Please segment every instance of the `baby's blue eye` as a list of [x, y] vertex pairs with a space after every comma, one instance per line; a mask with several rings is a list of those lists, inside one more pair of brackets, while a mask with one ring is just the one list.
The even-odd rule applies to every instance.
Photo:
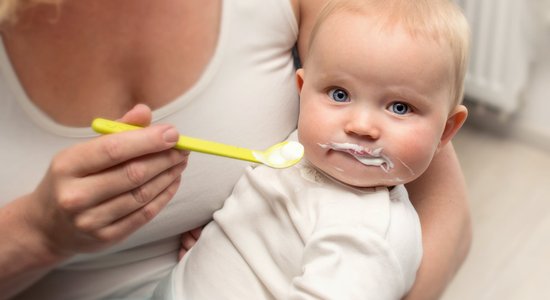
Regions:
[[349, 97], [348, 92], [340, 88], [334, 88], [329, 91], [328, 94], [330, 98], [337, 102], [349, 102]]
[[411, 110], [410, 106], [405, 103], [401, 102], [395, 102], [390, 105], [390, 107], [391, 111], [396, 114], [400, 115], [404, 115], [410, 112]]

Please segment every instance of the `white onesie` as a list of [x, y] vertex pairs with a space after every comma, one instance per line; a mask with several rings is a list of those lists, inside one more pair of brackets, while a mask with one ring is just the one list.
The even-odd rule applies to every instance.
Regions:
[[324, 175], [304, 162], [291, 168], [280, 170], [261, 166], [250, 170], [239, 180], [232, 194], [226, 201], [223, 208], [215, 213], [214, 220], [203, 231], [198, 241], [169, 276], [157, 288], [155, 299], [344, 299], [368, 299], [385, 300], [399, 299], [406, 294], [413, 284], [422, 256], [421, 230], [418, 215], [410, 202], [403, 184], [390, 189], [384, 187], [359, 189], [342, 184]]

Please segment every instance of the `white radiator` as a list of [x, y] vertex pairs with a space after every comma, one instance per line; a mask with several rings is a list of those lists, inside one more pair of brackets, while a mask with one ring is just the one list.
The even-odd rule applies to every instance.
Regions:
[[465, 89], [465, 95], [467, 99], [480, 103], [508, 115], [517, 109], [521, 99], [521, 94], [529, 75], [529, 66], [534, 54], [533, 14], [526, 0], [453, 0], [462, 7], [471, 27], [472, 35], [471, 53], [469, 69], [466, 76]]

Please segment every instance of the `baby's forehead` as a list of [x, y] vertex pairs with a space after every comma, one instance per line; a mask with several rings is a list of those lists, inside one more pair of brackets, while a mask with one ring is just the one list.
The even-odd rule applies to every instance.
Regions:
[[[305, 78], [313, 83], [320, 89], [328, 89], [334, 87], [340, 87], [344, 89], [355, 99], [397, 99], [414, 101], [423, 107], [429, 105], [450, 106], [454, 81], [452, 64], [449, 54], [442, 50], [434, 51], [434, 47], [426, 46], [432, 52], [425, 52], [424, 48], [415, 51], [420, 52], [403, 55], [404, 48], [402, 44], [395, 45], [386, 50], [368, 43], [366, 44], [374, 49], [367, 48], [358, 50], [352, 53], [346, 53], [347, 48], [339, 52], [327, 52], [321, 37], [318, 52], [312, 52], [311, 60], [305, 67], [307, 75]], [[361, 52], [365, 52], [364, 56]], [[442, 57], [446, 54], [446, 58]]]
[[[370, 26], [374, 26], [383, 31], [392, 32], [397, 28], [404, 30], [414, 39], [419, 42], [434, 42], [446, 48], [445, 52], [453, 58], [448, 62], [453, 71], [450, 76], [454, 81], [452, 88], [454, 102], [458, 104], [462, 98], [464, 82], [469, 54], [469, 39], [470, 33], [468, 23], [460, 8], [451, 1], [435, 1], [431, 2], [417, 1], [386, 0], [382, 1], [364, 0], [332, 0], [323, 11], [317, 21], [316, 28], [323, 27], [323, 23], [333, 17], [355, 15], [370, 21]], [[315, 39], [313, 31], [311, 39]]]

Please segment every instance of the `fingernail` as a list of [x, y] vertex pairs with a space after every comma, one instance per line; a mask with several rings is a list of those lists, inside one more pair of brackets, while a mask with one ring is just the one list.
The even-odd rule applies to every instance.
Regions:
[[170, 128], [164, 132], [163, 137], [166, 143], [173, 143], [177, 142], [179, 138], [179, 134], [176, 129], [172, 128]]

